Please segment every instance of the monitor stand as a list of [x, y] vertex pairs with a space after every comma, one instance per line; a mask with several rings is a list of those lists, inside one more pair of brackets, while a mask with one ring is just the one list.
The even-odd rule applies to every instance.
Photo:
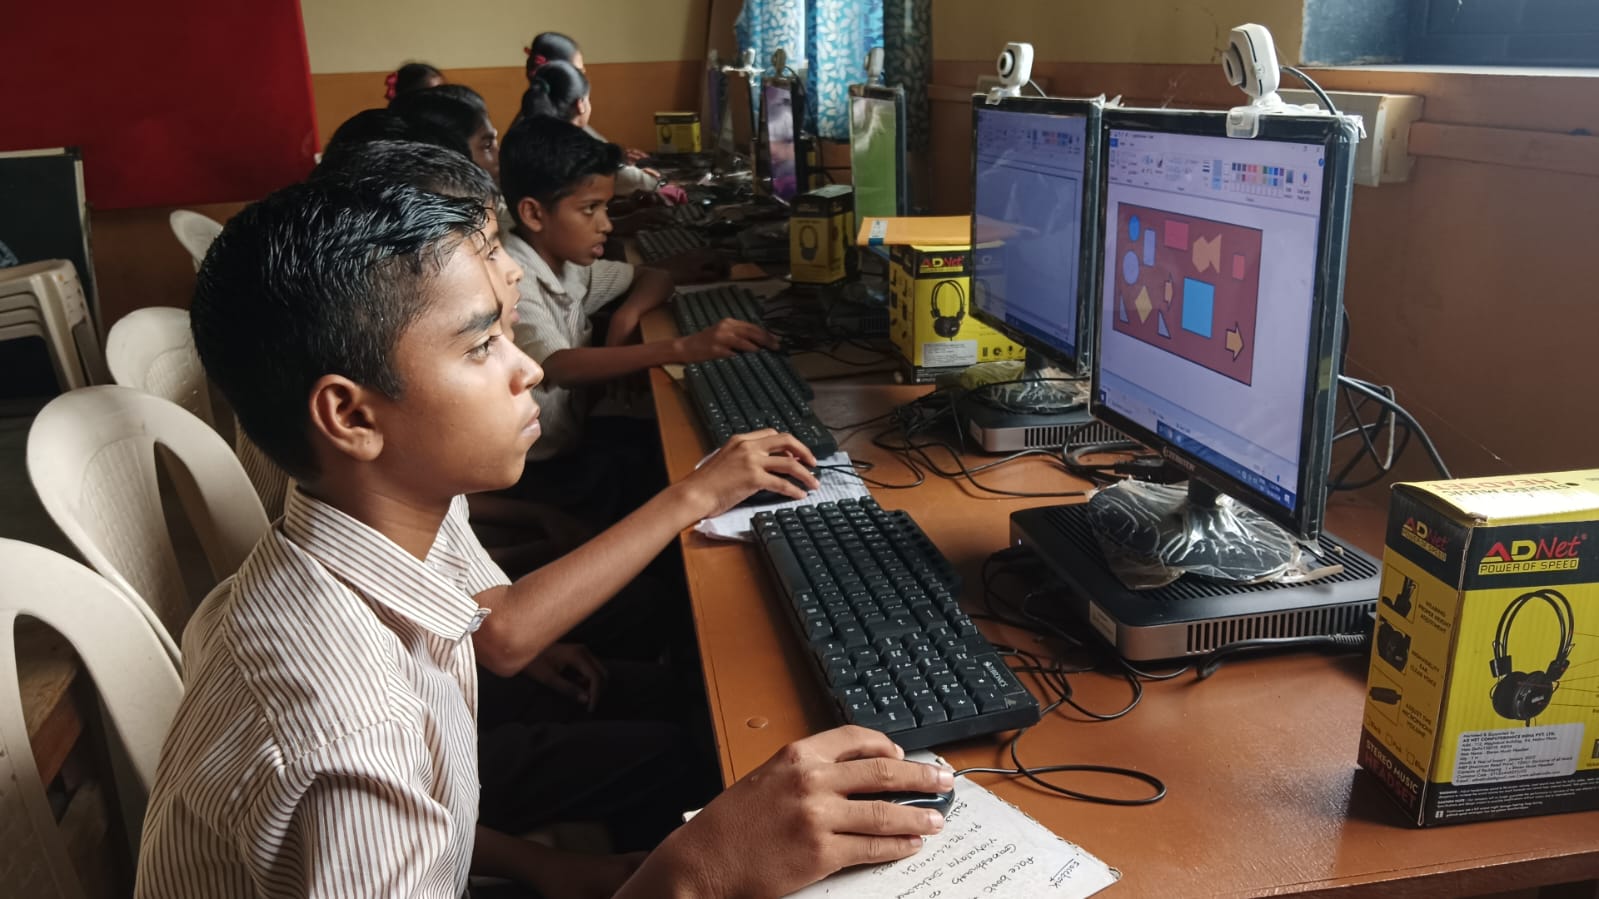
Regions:
[[1148, 661], [1206, 654], [1223, 645], [1246, 639], [1351, 633], [1368, 630], [1379, 592], [1380, 566], [1374, 558], [1325, 532], [1313, 545], [1301, 546], [1313, 568], [1341, 564], [1344, 571], [1315, 580], [1295, 583], [1239, 584], [1187, 576], [1163, 587], [1134, 591], [1126, 588], [1107, 565], [1086, 504], [1025, 509], [1011, 515], [1011, 545], [1029, 547], [1065, 591], [1059, 617], [1086, 621], [1127, 660]]
[[1052, 384], [1046, 371], [1047, 359], [1028, 349], [1022, 378], [1038, 381], [1024, 394], [1000, 405], [970, 393], [963, 394], [957, 402], [958, 426], [987, 453], [1008, 453], [1031, 449], [1057, 449], [1069, 445], [1116, 442], [1127, 439], [1108, 425], [1093, 419], [1086, 407], [1086, 395], [1080, 398], [1068, 385]]

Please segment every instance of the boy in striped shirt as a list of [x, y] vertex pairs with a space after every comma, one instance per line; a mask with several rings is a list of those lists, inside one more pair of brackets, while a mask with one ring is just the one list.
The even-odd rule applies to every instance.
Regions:
[[[881, 734], [846, 727], [799, 741], [722, 794], [645, 858], [579, 859], [477, 830], [476, 660], [495, 671], [519, 671], [644, 565], [629, 545], [663, 543], [686, 524], [804, 472], [810, 454], [790, 437], [769, 432], [735, 437], [710, 463], [575, 552], [511, 584], [467, 528], [464, 494], [514, 483], [541, 428], [532, 392], [543, 372], [506, 337], [515, 313], [496, 281], [481, 202], [441, 198], [404, 185], [362, 181], [298, 184], [253, 205], [229, 222], [200, 271], [192, 312], [197, 347], [208, 374], [227, 396], [251, 440], [297, 481], [283, 517], [234, 576], [208, 597], [183, 636], [186, 695], [167, 741], [145, 822], [137, 888], [139, 896], [461, 896], [470, 872], [513, 876], [552, 896], [578, 890], [628, 896], [781, 895], [848, 865], [903, 858], [943, 824], [934, 812], [847, 798], [860, 792], [947, 790], [950, 773], [911, 763]], [[472, 634], [492, 629], [495, 658], [476, 659]]]

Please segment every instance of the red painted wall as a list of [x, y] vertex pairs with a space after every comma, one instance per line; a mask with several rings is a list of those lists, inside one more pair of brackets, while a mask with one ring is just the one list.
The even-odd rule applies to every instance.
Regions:
[[86, 193], [93, 206], [107, 209], [252, 200], [308, 174], [317, 145], [307, 51], [298, 0], [155, 0], [145, 3], [122, 0], [30, 0], [7, 12], [0, 36], [0, 150], [79, 145], [84, 152]]

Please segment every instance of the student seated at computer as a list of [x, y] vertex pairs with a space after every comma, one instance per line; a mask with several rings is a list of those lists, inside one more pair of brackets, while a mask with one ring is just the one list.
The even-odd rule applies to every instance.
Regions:
[[498, 133], [493, 124], [482, 97], [465, 85], [446, 84], [399, 95], [388, 106], [408, 121], [449, 133], [466, 145], [469, 156], [495, 179], [499, 174]]
[[[549, 31], [537, 34], [526, 51], [528, 55], [525, 71], [530, 85], [537, 70], [548, 63], [558, 61], [570, 64], [586, 77], [586, 69], [582, 52], [575, 39], [561, 33]], [[624, 160], [629, 164], [635, 164], [649, 155], [646, 151], [633, 148], [623, 148]], [[603, 136], [586, 123], [583, 128], [597, 139], [604, 140]]]
[[[478, 671], [478, 754], [483, 795], [479, 821], [501, 832], [522, 833], [562, 821], [598, 821], [608, 825], [614, 847], [626, 850], [650, 848], [670, 831], [685, 807], [700, 805], [716, 791], [715, 759], [698, 750], [691, 733], [704, 706], [697, 685], [682, 682], [676, 670], [648, 659], [652, 653], [627, 653], [603, 658], [578, 643], [557, 643], [515, 677], [503, 678], [485, 670]], [[315, 178], [382, 178], [441, 195], [478, 200], [488, 217], [480, 238], [489, 249], [483, 257], [498, 301], [515, 305], [521, 270], [499, 245], [500, 188], [470, 159], [450, 150], [411, 141], [372, 141], [336, 156], [337, 165], [319, 167]], [[499, 558], [538, 561], [517, 571], [522, 573], [575, 550], [588, 536], [565, 533], [573, 525], [542, 505], [477, 494], [469, 498], [472, 528], [501, 569], [508, 568]], [[576, 640], [617, 630], [609, 604], [570, 634]], [[646, 626], [668, 610], [643, 604], [646, 598], [635, 588], [624, 612]], [[500, 534], [514, 534], [510, 545], [490, 546], [480, 519], [488, 503]]]
[[206, 599], [184, 634], [186, 692], [162, 754], [142, 836], [136, 895], [461, 896], [470, 872], [516, 877], [549, 896], [583, 887], [603, 895], [782, 895], [845, 866], [909, 856], [943, 823], [934, 812], [849, 798], [865, 792], [948, 790], [951, 773], [909, 763], [885, 735], [846, 727], [797, 742], [720, 796], [643, 860], [575, 857], [475, 829], [480, 794], [473, 744], [477, 661], [503, 674], [522, 669], [642, 564], [628, 546], [670, 541], [690, 520], [725, 509], [758, 489], [787, 490], [781, 475], [804, 476], [809, 453], [793, 438], [771, 432], [735, 437], [703, 468], [563, 562], [510, 584], [470, 534], [462, 495], [515, 482], [541, 426], [533, 391], [543, 372], [507, 338], [515, 307], [500, 300], [482, 234], [488, 218], [479, 201], [450, 199], [379, 179], [323, 179], [281, 190], [230, 219], [199, 273], [191, 319], [201, 360], [253, 441], [299, 482], [284, 515], [237, 572]]
[[[703, 361], [779, 345], [777, 338], [756, 324], [728, 319], [700, 332], [669, 339], [642, 341], [639, 323], [646, 313], [666, 302], [683, 278], [681, 256], [666, 261], [667, 270], [601, 259], [611, 226], [606, 211], [621, 154], [619, 147], [594, 139], [575, 126], [546, 116], [521, 120], [508, 131], [502, 146], [502, 189], [516, 225], [503, 239], [507, 250], [524, 268], [515, 342], [545, 368], [546, 378], [538, 393], [544, 410], [544, 438], [534, 447], [528, 476], [517, 490], [602, 524], [633, 508], [665, 484], [654, 423], [618, 416], [589, 416], [598, 395], [622, 381], [658, 365]], [[597, 342], [593, 316], [610, 307], [609, 320]]]
[[[558, 119], [586, 129], [592, 113], [589, 84], [585, 75], [570, 63], [555, 59], [541, 66], [529, 76], [529, 86], [521, 100], [520, 119], [544, 116]], [[664, 185], [658, 172], [624, 163], [616, 172], [614, 193], [618, 197], [628, 197], [638, 192], [654, 193]]]

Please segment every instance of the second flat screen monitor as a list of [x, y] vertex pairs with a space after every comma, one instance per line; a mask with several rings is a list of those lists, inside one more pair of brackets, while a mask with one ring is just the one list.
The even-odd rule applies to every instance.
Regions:
[[873, 85], [851, 85], [850, 90], [850, 119], [851, 167], [856, 218], [903, 216], [908, 214], [907, 175], [905, 168], [903, 92], [899, 89]]
[[798, 117], [803, 114], [797, 107], [795, 91], [788, 80], [769, 78], [762, 85], [767, 147], [770, 156], [772, 196], [785, 203], [791, 203], [800, 190], [800, 178], [801, 164], [797, 157]]
[[1085, 210], [1096, 209], [1098, 105], [1087, 101], [1047, 100], [1010, 101], [995, 107], [980, 99], [974, 102], [973, 310], [979, 318], [1066, 367], [1086, 369], [1087, 348], [1093, 335], [1084, 314], [1091, 311], [1092, 269], [1085, 254], [1085, 239], [1092, 243], [1092, 226], [1085, 222]]

